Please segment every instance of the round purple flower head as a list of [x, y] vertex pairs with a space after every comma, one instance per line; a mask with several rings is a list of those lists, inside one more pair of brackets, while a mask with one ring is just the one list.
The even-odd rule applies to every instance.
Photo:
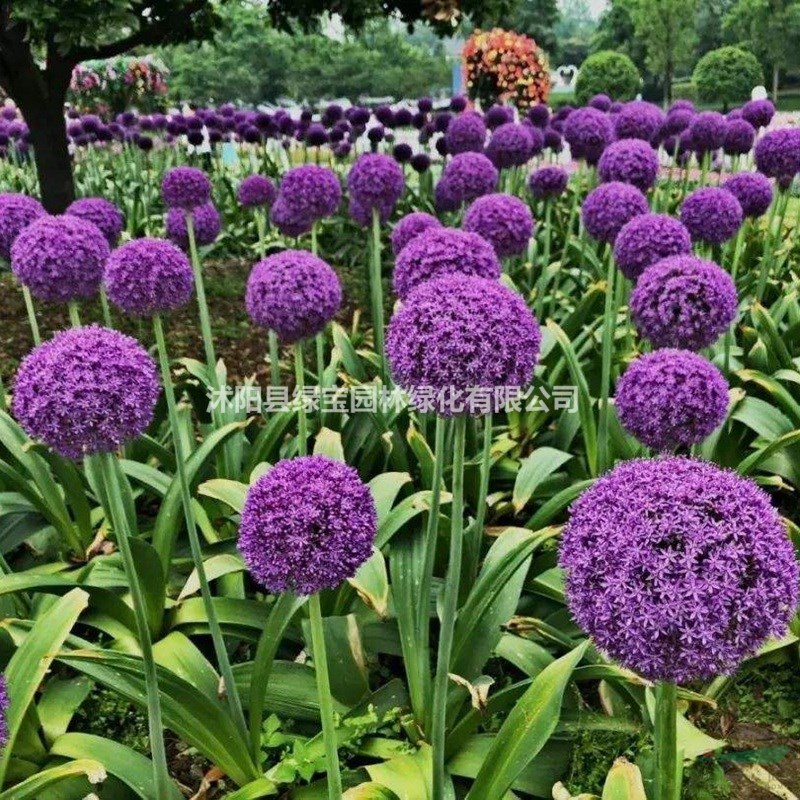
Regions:
[[470, 401], [476, 391], [505, 387], [522, 389], [530, 383], [538, 357], [541, 338], [539, 325], [521, 296], [494, 280], [466, 275], [449, 275], [432, 280], [417, 287], [394, 314], [388, 328], [386, 350], [392, 374], [397, 384], [409, 393], [414, 404], [422, 410], [433, 410], [444, 416], [466, 413], [480, 414], [498, 410], [502, 405], [501, 393], [488, 392], [479, 410]]
[[244, 178], [239, 185], [237, 192], [237, 199], [240, 205], [246, 208], [253, 208], [267, 206], [271, 206], [277, 197], [277, 190], [273, 181], [266, 177], [254, 174]]
[[756, 132], [754, 128], [750, 123], [743, 119], [735, 119], [727, 121], [727, 127], [723, 147], [725, 154], [730, 155], [743, 155], [749, 153], [753, 146], [755, 139]]
[[755, 653], [768, 637], [782, 637], [798, 602], [798, 566], [785, 528], [766, 493], [754, 483], [708, 462], [679, 457], [626, 461], [598, 480], [572, 507], [569, 521], [563, 532], [559, 563], [565, 571], [568, 605], [575, 620], [610, 658], [650, 680], [674, 681], [681, 684], [733, 672], [742, 660]]
[[39, 201], [26, 195], [11, 193], [0, 193], [0, 256], [6, 261], [10, 261], [12, 245], [20, 232], [35, 220], [47, 214]]
[[606, 94], [601, 93], [595, 95], [589, 100], [587, 105], [603, 112], [607, 112], [611, 109], [612, 102], [611, 98]]
[[498, 172], [490, 160], [483, 154], [470, 152], [456, 155], [446, 164], [435, 190], [436, 206], [443, 211], [455, 211], [463, 204], [469, 203], [481, 196], [495, 191], [498, 181]]
[[666, 348], [642, 355], [630, 365], [617, 384], [615, 403], [618, 416], [623, 428], [648, 447], [656, 451], [668, 451], [702, 442], [725, 421], [728, 407], [728, 383], [716, 367], [705, 358], [690, 351]]
[[96, 225], [105, 237], [110, 247], [115, 247], [124, 226], [124, 218], [122, 213], [115, 204], [101, 197], [92, 197], [75, 200], [68, 208], [65, 213], [83, 219]]
[[582, 158], [591, 164], [596, 164], [605, 148], [614, 138], [612, 123], [606, 114], [596, 109], [589, 107], [584, 107], [576, 110], [569, 114], [564, 125], [563, 136], [569, 145], [574, 158]]
[[60, 331], [52, 339], [37, 347], [23, 359], [17, 374], [13, 399], [13, 414], [32, 438], [40, 440], [63, 457], [77, 461], [86, 455], [112, 451], [143, 433], [151, 421], [160, 389], [155, 364], [146, 351], [134, 338], [97, 325]]
[[462, 225], [463, 229], [479, 235], [492, 245], [498, 257], [502, 258], [521, 254], [526, 251], [534, 229], [534, 222], [529, 206], [517, 197], [507, 194], [493, 194], [480, 197], [471, 204], [465, 213]]
[[168, 170], [162, 181], [162, 196], [165, 204], [170, 208], [177, 208], [190, 209], [210, 202], [212, 186], [208, 176], [198, 168], [186, 166], [179, 166]]
[[614, 242], [614, 258], [621, 272], [629, 279], [635, 281], [647, 267], [669, 256], [691, 254], [692, 244], [689, 233], [681, 222], [665, 214], [646, 213], [635, 217], [623, 226]]
[[770, 123], [775, 113], [775, 105], [768, 99], [752, 100], [744, 104], [741, 110], [742, 117], [750, 123], [756, 129], [767, 127]]
[[391, 241], [393, 253], [396, 257], [401, 252], [410, 241], [415, 238], [428, 229], [441, 227], [440, 221], [435, 217], [424, 212], [413, 212], [401, 218], [394, 226], [391, 236]]
[[297, 218], [301, 217], [311, 223], [319, 219], [333, 215], [341, 202], [342, 192], [340, 182], [335, 172], [327, 167], [311, 164], [307, 164], [289, 169], [281, 179], [278, 197], [281, 202], [290, 208], [291, 215]]
[[[221, 232], [221, 218], [213, 203], [209, 202], [195, 207], [190, 211], [196, 244], [200, 246], [210, 245], [214, 242]], [[168, 238], [185, 250], [189, 250], [189, 239], [187, 227], [187, 212], [181, 208], [173, 207], [168, 210], [166, 221], [166, 233]]]
[[614, 118], [614, 127], [617, 138], [621, 139], [630, 138], [640, 139], [650, 142], [658, 133], [664, 121], [664, 115], [660, 108], [654, 104], [644, 101], [632, 101], [624, 104], [621, 110]]
[[375, 153], [362, 155], [355, 162], [348, 173], [348, 187], [352, 198], [366, 210], [392, 208], [402, 195], [404, 187], [404, 178], [402, 168], [389, 156]]
[[678, 108], [670, 111], [667, 115], [662, 129], [665, 134], [670, 135], [678, 135], [689, 128], [695, 115], [693, 110], [682, 108]]
[[458, 115], [451, 120], [445, 135], [448, 152], [454, 155], [466, 152], [482, 152], [485, 144], [487, 129], [482, 116], [476, 112], [467, 112]]
[[740, 172], [727, 179], [722, 188], [732, 193], [740, 203], [744, 216], [753, 218], [761, 216], [767, 212], [773, 200], [773, 190], [771, 182], [765, 175], [757, 172]]
[[370, 489], [363, 483], [354, 468], [324, 456], [316, 455], [281, 461], [259, 478], [249, 488], [241, 516], [238, 547], [255, 581], [273, 594], [289, 591], [301, 596], [335, 588], [354, 575], [371, 554], [377, 527], [377, 512]]
[[154, 238], [141, 238], [127, 243], [112, 252], [105, 269], [104, 282], [108, 296], [112, 303], [130, 315], [139, 316], [150, 316], [167, 312], [180, 307], [190, 300], [194, 287], [192, 267], [184, 252], [171, 242]]
[[717, 187], [703, 187], [693, 192], [685, 198], [681, 207], [680, 218], [694, 240], [714, 244], [719, 244], [735, 236], [741, 226], [743, 219], [742, 207], [732, 193]]
[[56, 302], [68, 302], [75, 299], [91, 297], [98, 291], [110, 250], [107, 242], [101, 231], [92, 223], [75, 216], [41, 216], [19, 234], [11, 248], [11, 264], [13, 273], [21, 283], [28, 287], [33, 295], [39, 299]]
[[710, 153], [719, 149], [723, 146], [725, 139], [728, 123], [722, 114], [712, 111], [705, 111], [694, 116], [688, 129], [690, 135], [693, 148], [699, 154]]
[[563, 148], [563, 143], [561, 135], [558, 131], [553, 128], [549, 127], [544, 132], [544, 140], [543, 138], [544, 147], [555, 153], [560, 153]]
[[545, 199], [559, 196], [564, 193], [567, 187], [569, 179], [569, 175], [563, 167], [555, 166], [543, 166], [531, 172], [528, 178], [528, 187], [532, 194], [537, 199]]
[[247, 311], [252, 320], [258, 325], [275, 331], [282, 342], [291, 343], [313, 336], [322, 331], [339, 310], [342, 298], [341, 286], [337, 273], [324, 261], [306, 250], [287, 250], [267, 257], [254, 265], [248, 280], [245, 299]]
[[613, 243], [617, 235], [624, 225], [636, 216], [648, 213], [649, 209], [647, 200], [640, 190], [629, 184], [618, 182], [603, 183], [593, 190], [584, 200], [581, 210], [582, 221], [588, 233], [599, 242]]
[[293, 206], [285, 202], [280, 194], [272, 206], [270, 212], [270, 220], [283, 235], [296, 238], [310, 231], [313, 226], [313, 221], [309, 218], [305, 216]]
[[623, 139], [609, 145], [603, 153], [598, 163], [598, 170], [601, 180], [605, 182], [616, 181], [631, 184], [644, 191], [653, 186], [657, 178], [659, 166], [657, 154], [650, 144], [640, 139]]
[[737, 310], [737, 292], [730, 275], [716, 264], [691, 256], [673, 256], [656, 263], [646, 269], [640, 277], [632, 294], [630, 303], [632, 318], [640, 333], [657, 347], [670, 347], [697, 351], [711, 344], [728, 329], [735, 318]]
[[495, 166], [501, 169], [516, 166], [521, 166], [527, 163], [531, 156], [534, 148], [534, 141], [533, 136], [527, 126], [512, 122], [506, 122], [495, 129], [486, 148], [486, 154]]
[[767, 131], [757, 143], [754, 152], [756, 165], [759, 171], [770, 177], [778, 180], [791, 179], [800, 171], [800, 130], [788, 128]]
[[502, 271], [498, 257], [490, 243], [477, 233], [445, 227], [428, 228], [410, 241], [397, 257], [393, 278], [395, 292], [404, 301], [414, 289], [421, 284], [446, 275], [469, 275], [498, 280]]
[[528, 108], [527, 117], [534, 126], [542, 129], [546, 128], [550, 120], [550, 110], [547, 104], [541, 102]]
[[496, 129], [503, 125], [512, 121], [514, 117], [514, 111], [508, 106], [496, 103], [488, 108], [484, 115], [484, 120], [488, 128], [492, 130]]
[[356, 199], [351, 197], [348, 204], [348, 212], [350, 217], [361, 227], [371, 227], [373, 220], [373, 211], [377, 212], [380, 222], [384, 223], [388, 221], [395, 207], [389, 204], [378, 206], [373, 209], [366, 208]]

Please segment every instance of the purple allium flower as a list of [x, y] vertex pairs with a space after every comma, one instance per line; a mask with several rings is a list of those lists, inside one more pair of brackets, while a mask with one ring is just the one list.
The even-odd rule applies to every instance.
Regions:
[[13, 413], [28, 434], [44, 443], [62, 456], [74, 460], [96, 453], [114, 451], [127, 441], [138, 437], [149, 425], [159, 393], [159, 386], [155, 364], [146, 351], [134, 338], [97, 325], [60, 331], [50, 340], [32, 350], [23, 360], [17, 373], [13, 399]]
[[351, 197], [348, 204], [348, 214], [359, 226], [367, 228], [373, 224], [373, 212], [376, 210], [379, 220], [382, 224], [387, 222], [391, 215], [394, 209], [393, 205], [386, 204], [370, 209], [365, 207], [355, 198]]
[[527, 111], [527, 117], [532, 124], [536, 127], [543, 129], [547, 128], [550, 118], [550, 109], [546, 104], [541, 102], [530, 107]]
[[67, 209], [65, 213], [83, 219], [96, 225], [104, 235], [110, 247], [115, 247], [124, 226], [124, 217], [118, 206], [102, 197], [92, 197], [75, 200]]
[[484, 115], [484, 120], [487, 126], [491, 131], [503, 125], [513, 121], [514, 117], [514, 112], [510, 107], [500, 104], [494, 104], [487, 109]]
[[283, 342], [291, 343], [313, 336], [322, 331], [339, 310], [342, 297], [341, 286], [337, 273], [324, 261], [306, 250], [287, 250], [267, 257], [255, 264], [248, 279], [246, 294], [246, 306], [248, 314], [257, 325], [273, 330]]
[[625, 224], [619, 232], [614, 242], [614, 258], [621, 272], [629, 279], [635, 281], [647, 267], [665, 258], [675, 255], [690, 255], [692, 247], [690, 234], [681, 222], [665, 214], [646, 213], [635, 217]]
[[780, 181], [786, 179], [791, 180], [800, 170], [800, 130], [791, 128], [783, 128], [769, 131], [757, 142], [754, 153], [756, 165], [759, 171], [770, 177]]
[[450, 103], [450, 108], [453, 112], [458, 113], [463, 112], [466, 108], [468, 104], [468, 99], [462, 95], [457, 95], [452, 97]]
[[187, 166], [179, 166], [168, 170], [162, 181], [162, 196], [165, 204], [169, 207], [189, 209], [208, 203], [211, 197], [211, 183], [207, 175], [200, 169]]
[[657, 154], [650, 144], [640, 139], [623, 139], [609, 145], [602, 154], [598, 163], [598, 170], [601, 180], [605, 182], [616, 181], [631, 184], [644, 191], [653, 186], [657, 178], [659, 166]]
[[670, 111], [667, 115], [662, 130], [668, 135], [676, 135], [681, 133], [689, 128], [695, 115], [693, 110], [681, 108]]
[[734, 671], [742, 660], [755, 653], [768, 637], [784, 635], [798, 598], [798, 566], [786, 530], [766, 493], [754, 483], [705, 461], [678, 457], [626, 461], [601, 478], [572, 505], [570, 519], [563, 533], [559, 563], [566, 573], [566, 592], [572, 616], [607, 656], [648, 679], [685, 683]]
[[279, 195], [275, 202], [272, 206], [270, 212], [270, 219], [283, 236], [298, 237], [307, 233], [313, 228], [313, 221], [289, 204], [284, 201]]
[[618, 417], [624, 429], [649, 448], [658, 451], [665, 451], [700, 443], [725, 421], [728, 407], [728, 384], [716, 366], [705, 358], [691, 351], [666, 348], [642, 355], [630, 365], [617, 384], [615, 402]]
[[[467, 407], [474, 391], [505, 387], [522, 389], [530, 384], [538, 357], [541, 336], [538, 324], [521, 296], [494, 280], [466, 275], [450, 275], [427, 282], [417, 287], [394, 314], [388, 327], [386, 351], [394, 381], [410, 394], [417, 407], [446, 416], [476, 411]], [[487, 392], [484, 413], [500, 410], [502, 403], [501, 393]], [[401, 256], [417, 243], [418, 238], [408, 246]]]
[[465, 214], [462, 225], [463, 229], [477, 234], [490, 243], [499, 257], [502, 258], [525, 253], [534, 230], [534, 222], [529, 206], [517, 197], [507, 194], [490, 194], [478, 198], [470, 205]]
[[705, 111], [694, 116], [688, 129], [694, 151], [700, 154], [711, 153], [721, 148], [724, 144], [728, 123], [722, 114], [712, 111]]
[[752, 100], [744, 104], [741, 110], [742, 117], [750, 123], [756, 129], [768, 127], [775, 113], [775, 105], [768, 99]]
[[755, 140], [756, 132], [752, 125], [744, 119], [736, 119], [727, 121], [727, 128], [723, 145], [724, 152], [728, 155], [743, 155], [749, 153], [753, 146]]
[[612, 103], [612, 99], [606, 94], [601, 93], [595, 95], [588, 101], [587, 105], [603, 112], [607, 112], [610, 110]]
[[495, 191], [498, 181], [498, 171], [486, 156], [480, 153], [466, 152], [455, 156], [446, 164], [435, 190], [436, 204], [437, 208], [444, 211], [455, 211], [463, 204], [472, 202], [476, 198]]
[[528, 187], [532, 194], [537, 199], [542, 199], [560, 196], [566, 189], [568, 184], [569, 178], [567, 171], [563, 167], [555, 166], [543, 166], [531, 172], [527, 181]]
[[742, 206], [733, 194], [717, 187], [703, 187], [694, 191], [684, 199], [681, 207], [680, 218], [694, 240], [715, 244], [721, 243], [736, 235], [743, 221]]
[[189, 250], [189, 239], [187, 227], [187, 215], [191, 215], [195, 240], [198, 247], [212, 244], [220, 234], [221, 228], [221, 218], [213, 203], [209, 202], [194, 208], [188, 212], [182, 208], [173, 207], [168, 210], [166, 221], [166, 236], [184, 250]]
[[757, 172], [740, 172], [727, 179], [721, 188], [730, 192], [736, 197], [740, 204], [745, 217], [758, 217], [766, 213], [773, 201], [773, 190], [771, 182], [765, 175]]
[[445, 111], [436, 114], [433, 119], [434, 129], [437, 132], [442, 133], [446, 132], [453, 117], [452, 113]]
[[656, 136], [664, 121], [664, 115], [660, 108], [654, 104], [644, 101], [632, 101], [624, 104], [621, 110], [614, 118], [614, 128], [617, 138], [621, 139], [628, 138], [642, 139], [649, 142]]
[[501, 169], [516, 166], [521, 166], [527, 163], [533, 153], [534, 141], [531, 131], [528, 126], [512, 122], [507, 122], [497, 127], [493, 132], [486, 149], [486, 154], [495, 166]]
[[11, 265], [14, 275], [39, 299], [57, 302], [67, 302], [79, 298], [91, 297], [98, 291], [110, 250], [105, 237], [96, 225], [76, 216], [64, 215], [60, 216], [42, 216], [22, 230], [11, 247]]
[[674, 110], [683, 109], [695, 112], [695, 106], [693, 102], [685, 99], [678, 99], [673, 101], [668, 110], [670, 112]]
[[139, 316], [150, 316], [174, 310], [190, 300], [194, 287], [192, 267], [184, 252], [171, 242], [154, 238], [141, 238], [127, 243], [112, 252], [105, 269], [104, 282], [108, 296], [112, 303], [130, 315]]
[[430, 157], [425, 153], [415, 153], [410, 160], [410, 164], [413, 170], [419, 174], [426, 172], [430, 169], [431, 163]]
[[418, 99], [417, 105], [419, 109], [422, 113], [430, 113], [433, 108], [433, 99], [427, 96], [424, 96]]
[[348, 174], [348, 187], [352, 198], [366, 210], [392, 208], [402, 195], [404, 187], [404, 178], [402, 169], [391, 157], [381, 154], [364, 154], [355, 161]]
[[320, 123], [311, 123], [306, 130], [304, 139], [307, 145], [311, 147], [320, 147], [328, 142], [328, 133], [324, 126]]
[[736, 317], [738, 299], [736, 288], [729, 274], [716, 264], [691, 256], [673, 256], [653, 264], [642, 273], [631, 295], [630, 304], [632, 318], [641, 334], [657, 347], [670, 347], [697, 351], [712, 344], [727, 329]]
[[632, 219], [649, 211], [647, 200], [640, 190], [629, 184], [618, 182], [603, 183], [588, 194], [583, 203], [581, 210], [582, 221], [588, 233], [600, 242], [612, 243], [623, 226]]
[[6, 681], [4, 676], [0, 674], [0, 752], [2, 752], [8, 741], [8, 729], [6, 720], [6, 716], [10, 702], [8, 694]]
[[452, 119], [445, 134], [445, 139], [448, 152], [453, 155], [466, 152], [483, 152], [487, 131], [483, 118], [476, 112], [468, 112], [460, 114]]
[[496, 280], [500, 277], [502, 270], [498, 257], [490, 243], [477, 233], [445, 227], [428, 228], [411, 240], [400, 252], [396, 260], [393, 278], [394, 289], [400, 299], [405, 300], [416, 287], [423, 283], [451, 274], [476, 276]]
[[334, 171], [326, 167], [312, 164], [307, 164], [289, 169], [281, 179], [278, 196], [279, 200], [287, 206], [295, 218], [301, 217], [311, 223], [319, 219], [333, 215], [341, 202], [342, 192], [339, 179]]
[[271, 206], [274, 202], [277, 196], [277, 190], [273, 181], [266, 177], [257, 174], [253, 174], [244, 178], [239, 185], [237, 192], [237, 199], [240, 205], [246, 208], [253, 208], [267, 206]]
[[391, 236], [393, 255], [398, 256], [408, 243], [429, 228], [438, 228], [442, 225], [437, 218], [425, 212], [414, 212], [404, 216], [394, 225]]
[[554, 153], [560, 153], [563, 148], [563, 143], [561, 135], [558, 131], [551, 127], [548, 127], [544, 132], [544, 147]]
[[567, 117], [563, 132], [564, 138], [570, 146], [573, 158], [582, 158], [592, 164], [596, 164], [603, 151], [614, 138], [612, 123], [607, 115], [595, 108], [585, 107], [576, 110]]
[[410, 145], [404, 142], [396, 144], [393, 148], [392, 153], [393, 158], [400, 164], [408, 163], [413, 155], [413, 151]]
[[370, 489], [362, 481], [354, 468], [324, 456], [316, 455], [280, 461], [249, 488], [241, 516], [238, 547], [255, 581], [273, 594], [289, 591], [301, 596], [314, 594], [325, 589], [334, 589], [345, 580], [353, 577], [370, 555], [377, 529], [377, 511]]
[[0, 193], [0, 257], [10, 262], [12, 245], [20, 232], [38, 218], [45, 216], [46, 212], [39, 201], [26, 195], [13, 193]]
[[409, 109], [401, 107], [394, 112], [394, 116], [393, 123], [394, 127], [404, 127], [411, 126], [413, 121], [413, 115]]

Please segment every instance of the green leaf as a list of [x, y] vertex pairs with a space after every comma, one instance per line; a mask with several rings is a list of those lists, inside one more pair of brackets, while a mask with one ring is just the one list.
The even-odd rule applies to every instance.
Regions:
[[391, 790], [401, 800], [433, 800], [430, 791], [430, 777], [432, 770], [432, 752], [429, 745], [423, 744], [417, 751], [412, 754], [400, 756], [381, 763], [368, 765], [364, 768], [373, 781]]
[[137, 573], [144, 597], [148, 621], [153, 638], [158, 638], [162, 626], [166, 596], [166, 579], [161, 567], [157, 552], [149, 543], [140, 537], [130, 537], [129, 541]]
[[[203, 562], [206, 575], [209, 582], [225, 575], [240, 572], [246, 569], [241, 556], [228, 553], [223, 553], [212, 556]], [[197, 570], [193, 569], [176, 600], [180, 602], [196, 593], [200, 590], [200, 583]]]
[[197, 489], [198, 494], [218, 500], [228, 506], [236, 512], [240, 514], [244, 506], [248, 489], [248, 485], [240, 482], [226, 479], [212, 479], [201, 484]]
[[14, 786], [0, 793], [0, 800], [39, 800], [43, 791], [65, 780], [79, 776], [85, 776], [91, 784], [103, 783], [107, 776], [103, 765], [94, 759], [80, 759], [54, 767], [46, 769]]
[[397, 800], [397, 795], [393, 792], [377, 783], [373, 782], [369, 782], [351, 788], [344, 792], [342, 800]]
[[466, 800], [483, 800], [487, 798], [502, 798], [528, 763], [536, 756], [547, 742], [557, 726], [564, 692], [574, 669], [585, 654], [589, 642], [585, 642], [544, 669], [535, 679], [505, 720], [468, 795]]
[[226, 795], [227, 800], [257, 800], [277, 794], [277, 788], [274, 783], [265, 777], [261, 777], [234, 792]]
[[47, 683], [38, 704], [38, 710], [45, 739], [50, 745], [58, 738], [65, 733], [74, 714], [90, 693], [93, 684], [86, 676], [78, 676], [73, 678], [51, 678]]
[[[421, 513], [429, 511], [431, 506], [432, 491], [420, 491], [406, 498], [396, 505], [388, 514], [379, 525], [375, 541], [375, 546], [381, 548], [400, 530], [409, 522]], [[441, 491], [440, 502], [441, 506], [451, 501], [451, 494]]]
[[623, 758], [619, 758], [614, 764], [608, 774], [603, 789], [602, 800], [647, 800], [641, 772], [637, 766]]
[[322, 427], [316, 437], [313, 451], [314, 455], [324, 455], [336, 461], [345, 462], [344, 450], [342, 444], [341, 433], [325, 427]]
[[392, 509], [398, 495], [403, 487], [411, 482], [411, 477], [408, 473], [394, 472], [386, 472], [378, 475], [371, 480], [368, 485], [375, 501], [379, 525], [384, 522]]
[[380, 550], [373, 548], [372, 554], [361, 566], [354, 577], [348, 579], [348, 583], [355, 588], [362, 600], [370, 607], [374, 609], [381, 618], [385, 618], [387, 613], [389, 590], [388, 576], [384, 557]]
[[[73, 732], [64, 734], [53, 743], [51, 754], [76, 759], [97, 759], [108, 773], [119, 779], [144, 800], [151, 800], [156, 797], [152, 762], [145, 756], [122, 744], [111, 739], [95, 735]], [[182, 800], [183, 796], [174, 782], [169, 782], [169, 796], [163, 800]]]
[[568, 453], [549, 447], [542, 447], [535, 450], [522, 462], [514, 484], [512, 500], [515, 512], [519, 513], [528, 502], [539, 485], [548, 477], [554, 473], [565, 463], [573, 457]]
[[800, 442], [800, 428], [777, 438], [764, 447], [751, 454], [741, 461], [737, 467], [737, 471], [741, 474], [745, 475], [749, 474], [761, 464], [765, 460], [776, 452]]

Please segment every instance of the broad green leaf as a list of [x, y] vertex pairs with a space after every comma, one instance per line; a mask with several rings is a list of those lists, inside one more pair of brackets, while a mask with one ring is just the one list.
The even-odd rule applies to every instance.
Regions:
[[397, 800], [397, 794], [375, 782], [368, 782], [346, 790], [343, 795], [343, 800]]
[[384, 557], [380, 550], [373, 548], [372, 554], [361, 566], [354, 577], [348, 579], [348, 583], [355, 588], [362, 600], [375, 611], [382, 618], [386, 617], [389, 593], [389, 586], [386, 565]]
[[389, 472], [377, 475], [368, 484], [375, 501], [379, 524], [383, 523], [393, 507], [397, 497], [403, 487], [412, 481], [409, 473]]
[[316, 437], [313, 450], [314, 455], [324, 455], [336, 461], [345, 462], [344, 450], [342, 444], [341, 434], [324, 426], [319, 432]]
[[[204, 561], [204, 569], [209, 582], [225, 575], [240, 572], [246, 569], [241, 556], [228, 553], [222, 553], [210, 557]], [[178, 603], [200, 591], [200, 582], [197, 570], [193, 569], [177, 599]]]
[[382, 763], [367, 765], [365, 769], [372, 781], [391, 790], [401, 800], [432, 800], [430, 781], [430, 776], [432, 772], [432, 752], [430, 746], [423, 743], [416, 752], [391, 759]]
[[[396, 505], [388, 514], [379, 525], [375, 541], [375, 546], [381, 548], [401, 529], [409, 522], [420, 514], [430, 510], [432, 491], [420, 491], [406, 498]], [[451, 494], [442, 491], [439, 504], [443, 505], [451, 501]]]
[[741, 474], [745, 475], [749, 474], [768, 458], [775, 453], [787, 447], [797, 444], [800, 440], [800, 428], [777, 438], [764, 447], [751, 454], [741, 461], [737, 467], [737, 471]]
[[240, 514], [243, 508], [248, 489], [248, 485], [240, 482], [226, 479], [212, 479], [201, 484], [197, 489], [198, 494], [216, 499], [228, 506], [236, 512]]
[[277, 789], [274, 783], [265, 777], [261, 777], [237, 790], [227, 795], [227, 800], [260, 800], [261, 798], [273, 796], [277, 794]]
[[525, 506], [541, 483], [548, 477], [557, 471], [565, 463], [573, 457], [568, 453], [549, 447], [542, 447], [535, 450], [522, 462], [514, 484], [512, 499], [515, 513], [519, 513]]
[[585, 654], [589, 642], [585, 642], [544, 669], [535, 679], [504, 721], [477, 777], [467, 796], [467, 800], [483, 800], [487, 798], [500, 798], [509, 790], [520, 773], [540, 751], [547, 742], [557, 726], [564, 692], [574, 669]]
[[80, 759], [46, 769], [14, 786], [0, 793], [0, 800], [38, 800], [42, 792], [65, 780], [79, 776], [85, 776], [91, 784], [100, 784], [106, 780], [107, 775], [104, 765], [93, 759]]
[[642, 776], [638, 767], [621, 757], [614, 764], [608, 774], [603, 789], [602, 800], [647, 800]]
[[85, 676], [78, 676], [73, 678], [52, 678], [47, 682], [38, 704], [38, 710], [45, 739], [49, 745], [66, 732], [72, 718], [75, 713], [90, 693], [93, 683]]

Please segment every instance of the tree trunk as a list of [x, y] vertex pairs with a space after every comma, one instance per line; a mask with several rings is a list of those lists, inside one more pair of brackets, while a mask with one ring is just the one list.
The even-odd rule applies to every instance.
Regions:
[[778, 66], [774, 64], [772, 71], [772, 96], [774, 105], [777, 107], [778, 102], [779, 82], [779, 75], [780, 71]]

